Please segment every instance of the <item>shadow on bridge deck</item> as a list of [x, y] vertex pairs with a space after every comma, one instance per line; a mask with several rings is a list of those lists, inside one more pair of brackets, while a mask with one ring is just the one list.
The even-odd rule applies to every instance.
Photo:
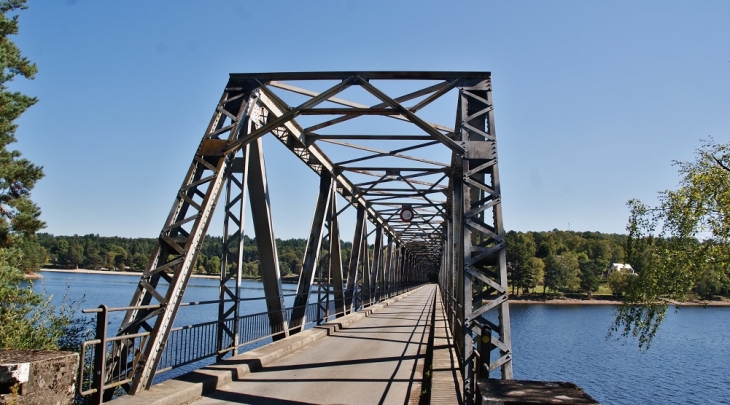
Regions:
[[458, 391], [453, 387], [459, 382], [453, 369], [456, 360], [449, 353], [448, 331], [444, 327], [441, 305], [437, 305], [434, 319], [434, 301], [439, 299], [436, 285], [429, 285], [374, 306], [364, 313], [356, 313], [180, 377], [157, 385], [147, 392], [114, 400], [114, 405], [133, 404], [148, 405], [189, 403], [199, 405], [224, 404], [228, 403], [253, 404], [398, 403], [418, 403], [423, 389], [423, 375], [429, 337], [434, 325], [434, 344], [443, 350], [434, 352], [434, 371], [433, 388], [441, 391], [432, 397], [435, 403], [455, 403]]

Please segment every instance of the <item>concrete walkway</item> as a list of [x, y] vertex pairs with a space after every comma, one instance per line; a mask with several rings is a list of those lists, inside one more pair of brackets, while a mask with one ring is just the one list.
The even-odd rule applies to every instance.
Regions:
[[231, 403], [244, 404], [278, 404], [282, 405], [307, 404], [397, 404], [418, 403], [421, 391], [421, 384], [436, 287], [429, 285], [365, 318], [255, 371], [240, 377], [191, 403], [197, 405], [206, 405]]

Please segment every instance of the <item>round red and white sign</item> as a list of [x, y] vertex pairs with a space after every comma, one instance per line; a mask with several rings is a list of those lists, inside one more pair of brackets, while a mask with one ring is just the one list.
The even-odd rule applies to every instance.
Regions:
[[400, 213], [400, 218], [405, 222], [409, 222], [413, 219], [414, 215], [414, 214], [413, 210], [409, 207], [403, 207]]

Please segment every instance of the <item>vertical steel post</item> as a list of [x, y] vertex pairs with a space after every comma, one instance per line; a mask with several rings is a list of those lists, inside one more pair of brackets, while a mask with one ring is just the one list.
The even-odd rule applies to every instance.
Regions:
[[[499, 338], [493, 342], [498, 344], [500, 354], [498, 362], [494, 364], [490, 363], [490, 369], [501, 364], [500, 369], [502, 379], [513, 379], [513, 371], [511, 345], [511, 332], [508, 295], [508, 280], [506, 256], [505, 241], [505, 234], [501, 206], [501, 185], [499, 175], [499, 169], [496, 163], [496, 144], [495, 146], [495, 164], [491, 167], [491, 173], [488, 168], [486, 172], [491, 174], [491, 181], [496, 196], [493, 211], [493, 220], [498, 239], [501, 239], [501, 247], [498, 252], [499, 284], [500, 290], [504, 297], [504, 301], [498, 305], [499, 334]], [[496, 134], [493, 108], [489, 108], [487, 115], [486, 129], [493, 137]], [[489, 105], [493, 107], [493, 101], [491, 89], [491, 79], [485, 95]], [[493, 350], [497, 345], [492, 344], [489, 348]]]
[[[463, 226], [461, 235], [462, 243], [462, 249], [461, 254], [463, 270], [460, 286], [460, 302], [463, 308], [461, 317], [462, 323], [462, 352], [465, 402], [471, 404], [474, 400], [476, 383], [475, 372], [475, 357], [474, 353], [475, 347], [475, 343], [473, 327], [470, 317], [473, 309], [472, 298], [474, 293], [471, 274], [466, 269], [465, 264], [471, 262], [472, 234], [471, 230], [468, 226]], [[462, 192], [462, 205], [463, 212], [469, 211], [471, 204], [471, 194], [468, 187], [463, 187]], [[462, 163], [462, 170], [468, 171], [469, 162], [465, 159]]]
[[[489, 359], [488, 371], [500, 368], [503, 379], [512, 379], [511, 337], [510, 332], [504, 231], [501, 213], [501, 200], [497, 162], [497, 153], [491, 92], [491, 81], [487, 79], [460, 88], [456, 128], [465, 150], [462, 156], [454, 154], [452, 161], [454, 168], [452, 183], [454, 235], [460, 235], [454, 248], [458, 251], [458, 276], [457, 301], [462, 307], [458, 317], [462, 324], [461, 328], [463, 345], [461, 353], [463, 372], [465, 402], [470, 403], [475, 399], [475, 337], [489, 340], [488, 349], [499, 348], [500, 356], [492, 362], [488, 353], [482, 356]], [[481, 335], [480, 325], [491, 325], [484, 315], [491, 311], [497, 311], [499, 337]], [[491, 219], [487, 221], [486, 211], [492, 211]]]
[[[106, 305], [99, 305], [101, 311], [97, 313], [96, 326], [96, 333], [95, 338], [101, 341], [95, 346], [92, 382], [92, 388], [96, 389], [92, 397], [93, 404], [101, 404], [104, 400], [104, 386], [106, 382], [107, 374], [106, 370], [107, 342], [108, 308]], [[82, 358], [80, 367], [84, 367]], [[80, 380], [78, 383], [81, 384]]]
[[400, 244], [396, 239], [394, 247], [392, 258], [391, 273], [389, 279], [390, 286], [389, 291], [389, 298], [394, 296], [397, 291], [397, 287], [396, 283], [397, 279], [397, 275], [400, 267]]
[[335, 306], [335, 312], [337, 317], [341, 317], [345, 315], [346, 310], [345, 299], [345, 278], [343, 274], [341, 243], [338, 222], [336, 195], [333, 188], [331, 195], [330, 212], [329, 216], [330, 226], [330, 244], [329, 249], [330, 253], [328, 266], [333, 288], [333, 295]]
[[263, 151], [262, 139], [258, 138], [250, 144], [249, 175], [248, 180], [249, 196], [260, 262], [260, 274], [263, 283], [273, 340], [278, 340], [289, 335], [286, 319], [278, 257], [271, 214], [270, 201]]
[[371, 274], [371, 293], [375, 301], [379, 301], [379, 296], [382, 292], [380, 287], [382, 283], [382, 257], [383, 249], [382, 244], [383, 230], [381, 225], [376, 225], [374, 247]]
[[383, 295], [386, 299], [390, 297], [391, 283], [390, 279], [392, 271], [393, 263], [392, 265], [393, 257], [393, 235], [388, 234], [388, 240], [386, 249], [385, 260], [384, 264], [382, 285]]
[[365, 211], [364, 206], [360, 205], [357, 208], [357, 217], [349, 265], [348, 269], [347, 286], [345, 294], [345, 304], [346, 308], [349, 313], [353, 312], [357, 308], [353, 308], [353, 301], [356, 292], [359, 273], [359, 266], [361, 253], [362, 251], [363, 231], [365, 224]]
[[489, 378], [488, 368], [491, 360], [491, 350], [493, 349], [491, 341], [492, 335], [491, 328], [487, 325], [483, 325], [480, 329], [479, 344], [478, 342], [477, 348], [479, 355], [479, 361], [476, 370], [476, 378]]
[[[238, 355], [240, 312], [240, 297], [243, 259], [244, 227], [248, 157], [248, 144], [242, 150], [242, 156], [234, 158], [227, 175], [226, 186], [226, 198], [220, 274], [219, 303], [217, 339], [217, 347], [218, 351], [217, 360], [223, 359], [229, 352], [233, 356]], [[233, 279], [235, 284], [232, 288], [227, 284]], [[227, 349], [232, 349], [228, 352], [223, 352]]]
[[371, 285], [371, 264], [369, 256], [369, 249], [367, 239], [368, 232], [367, 229], [367, 219], [363, 224], [363, 240], [361, 244], [362, 253], [361, 254], [361, 269], [362, 279], [360, 291], [361, 295], [360, 301], [363, 309], [370, 304], [371, 292], [370, 283]]
[[331, 276], [328, 265], [326, 265], [320, 261], [318, 265], [318, 295], [317, 318], [317, 325], [322, 324], [328, 321], [330, 314], [330, 308]]
[[332, 176], [326, 171], [320, 175], [320, 185], [318, 198], [312, 221], [310, 233], [305, 251], [302, 269], [300, 275], [290, 323], [291, 333], [294, 334], [300, 332], [306, 322], [306, 310], [310, 294], [310, 290], [314, 279], [315, 270], [318, 263], [325, 221], [331, 199], [330, 194], [332, 187]]

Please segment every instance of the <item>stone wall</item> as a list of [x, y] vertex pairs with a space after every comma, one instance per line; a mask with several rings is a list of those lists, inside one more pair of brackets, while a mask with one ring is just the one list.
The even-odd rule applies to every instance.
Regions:
[[0, 405], [60, 405], [73, 404], [79, 357], [77, 353], [72, 352], [37, 350], [1, 350], [0, 355]]

